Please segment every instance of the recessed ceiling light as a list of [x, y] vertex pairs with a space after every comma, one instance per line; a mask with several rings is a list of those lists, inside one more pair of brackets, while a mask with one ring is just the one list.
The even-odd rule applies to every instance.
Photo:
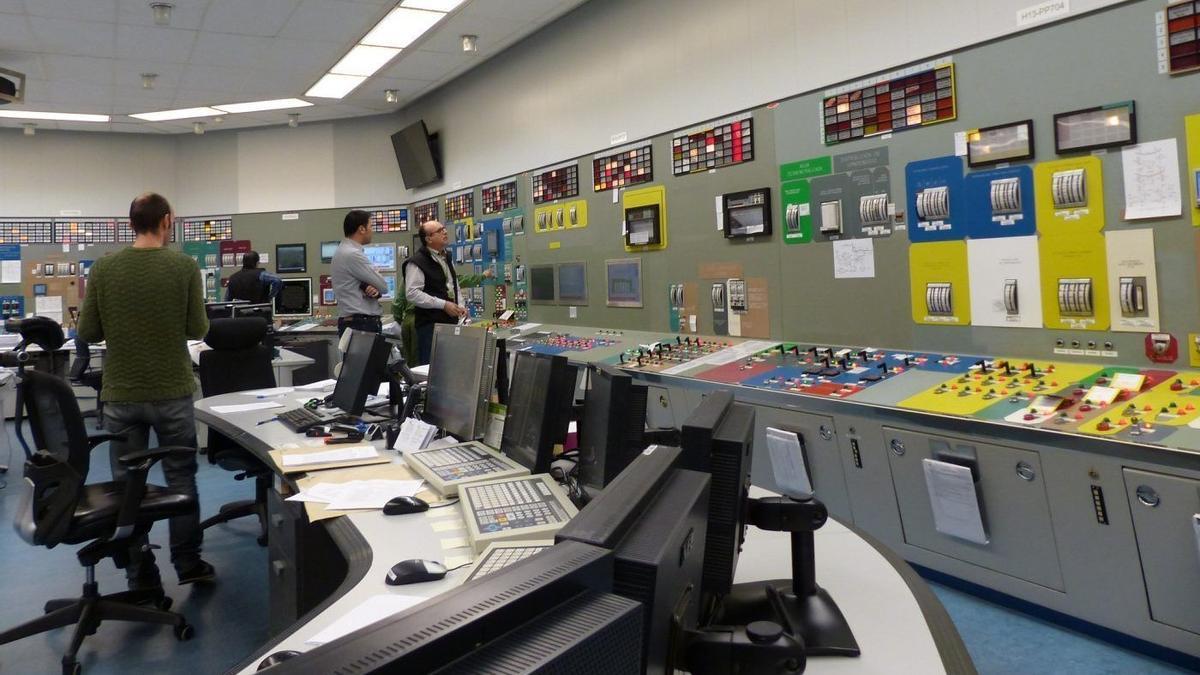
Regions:
[[462, 35], [461, 37], [462, 51], [467, 52], [477, 52], [477, 45], [478, 35]]
[[371, 76], [396, 56], [401, 50], [396, 48], [380, 47], [364, 45], [356, 45], [328, 72], [336, 74], [364, 76]]
[[376, 46], [400, 48], [406, 47], [423, 34], [443, 17], [445, 13], [397, 7], [386, 16], [361, 40], [361, 44]]
[[385, 101], [388, 103], [398, 103], [399, 97], [398, 90], [392, 89], [385, 89], [384, 93], [385, 97]]
[[401, 4], [402, 7], [445, 12], [451, 11], [463, 2], [463, 0], [404, 0]]
[[221, 111], [210, 107], [197, 107], [191, 108], [132, 114], [128, 116], [141, 120], [155, 122], [199, 117], [216, 116], [221, 114]]
[[294, 98], [269, 100], [217, 105], [212, 107], [219, 111], [227, 113], [241, 113], [304, 107], [312, 106], [309, 102]]
[[155, 73], [141, 73], [141, 85], [143, 89], [149, 90], [154, 88], [155, 82], [158, 75]]
[[367, 78], [363, 76], [340, 75], [329, 73], [321, 78], [315, 85], [306, 92], [305, 96], [319, 98], [330, 98], [339, 99], [344, 97], [360, 85]]
[[0, 117], [16, 119], [26, 119], [85, 122], [98, 122], [102, 123], [110, 121], [110, 116], [98, 114], [85, 114], [50, 112], [20, 111], [7, 111], [0, 111]]

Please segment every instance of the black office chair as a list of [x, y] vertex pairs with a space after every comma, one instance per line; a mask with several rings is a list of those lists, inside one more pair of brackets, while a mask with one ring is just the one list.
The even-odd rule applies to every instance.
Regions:
[[96, 417], [96, 428], [103, 428], [103, 406], [100, 396], [103, 379], [101, 370], [91, 368], [91, 351], [89, 343], [77, 337], [74, 341], [75, 349], [75, 358], [69, 371], [69, 379], [72, 384], [93, 389], [96, 393], [96, 410], [83, 413], [84, 417]]
[[[205, 342], [212, 348], [200, 353], [199, 370], [202, 394], [206, 397], [233, 392], [276, 387], [272, 361], [272, 349], [262, 343], [270, 325], [261, 317], [213, 319]], [[227, 470], [237, 472], [234, 480], [255, 479], [255, 499], [232, 502], [222, 506], [218, 514], [201, 522], [202, 529], [246, 516], [257, 515], [261, 529], [258, 544], [265, 546], [267, 542], [267, 494], [271, 486], [273, 471], [253, 454], [219, 432], [209, 429], [207, 449], [209, 460]]]
[[[89, 438], [72, 387], [62, 378], [23, 367], [28, 360], [11, 352], [3, 355], [4, 365], [19, 366], [18, 400], [28, 412], [35, 450], [26, 449], [25, 486], [16, 511], [15, 526], [20, 536], [31, 544], [52, 548], [58, 545], [88, 543], [75, 553], [87, 572], [81, 598], [51, 600], [44, 605], [44, 615], [0, 634], [0, 645], [60, 627], [77, 625], [62, 662], [63, 673], [77, 675], [82, 670], [75, 657], [85, 637], [94, 634], [102, 621], [115, 620], [170, 624], [179, 640], [191, 639], [194, 631], [181, 614], [168, 611], [172, 601], [160, 589], [122, 592], [100, 596], [95, 578], [95, 565], [109, 557], [120, 570], [130, 563], [130, 543], [144, 536], [156, 521], [183, 514], [196, 507], [195, 497], [145, 483], [152, 464], [171, 454], [196, 452], [194, 448], [166, 447], [133, 451], [118, 459], [128, 472], [124, 481], [86, 483], [91, 452], [99, 443], [120, 437], [106, 434]], [[56, 326], [57, 344], [38, 342], [44, 349], [57, 349], [62, 343], [61, 329]]]

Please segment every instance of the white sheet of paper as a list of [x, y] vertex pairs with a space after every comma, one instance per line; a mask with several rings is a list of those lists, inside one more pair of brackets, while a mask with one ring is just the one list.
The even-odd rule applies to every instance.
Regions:
[[60, 314], [63, 310], [63, 300], [62, 296], [35, 296], [35, 313], [39, 315], [43, 315], [56, 313]]
[[875, 265], [873, 239], [864, 238], [862, 239], [845, 239], [833, 241], [833, 259], [834, 275], [835, 279], [854, 278], [875, 278]]
[[341, 485], [336, 498], [329, 502], [327, 508], [331, 510], [382, 509], [387, 502], [396, 497], [403, 496], [415, 496], [423, 484], [423, 480], [391, 480], [377, 479], [375, 480], [352, 481]]
[[1181, 215], [1182, 210], [1177, 143], [1175, 137], [1125, 147], [1122, 152], [1126, 209], [1125, 220], [1175, 216]]
[[944, 534], [980, 544], [990, 543], [984, 528], [971, 470], [967, 467], [931, 459], [922, 459], [923, 467], [936, 530]]
[[270, 401], [263, 401], [254, 403], [212, 406], [212, 411], [222, 414], [226, 414], [268, 409], [284, 407], [281, 403]]
[[306, 644], [316, 646], [330, 642], [423, 602], [427, 598], [395, 594], [374, 595], [351, 609], [324, 629], [306, 640]]
[[356, 445], [322, 452], [286, 455], [282, 456], [282, 466], [287, 467], [304, 466], [317, 464], [365, 459], [378, 458], [378, 452], [372, 445]]
[[239, 392], [242, 395], [264, 397], [276, 396], [293, 392], [295, 388], [291, 387], [276, 387], [274, 388], [262, 389]]
[[4, 260], [0, 262], [0, 283], [8, 284], [21, 282], [21, 273], [22, 269], [20, 260]]
[[337, 384], [335, 379], [326, 379], [320, 381], [302, 385], [295, 386], [295, 390], [310, 391], [324, 390]]
[[810, 478], [804, 463], [803, 450], [797, 433], [768, 426], [765, 432], [770, 462], [776, 485], [782, 493], [789, 497], [804, 499], [812, 496], [813, 492]]
[[424, 449], [433, 438], [436, 433], [436, 427], [415, 418], [408, 418], [402, 423], [400, 432], [395, 444], [395, 449], [401, 452]]

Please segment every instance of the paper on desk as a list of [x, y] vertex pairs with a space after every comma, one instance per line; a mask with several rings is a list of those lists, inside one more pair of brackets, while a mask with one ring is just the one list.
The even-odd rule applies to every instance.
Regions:
[[[385, 479], [392, 480], [420, 480], [404, 463], [393, 462], [387, 457], [382, 457], [370, 465], [362, 465], [345, 468], [326, 468], [311, 472], [296, 481], [297, 487], [305, 492], [320, 483], [342, 483], [357, 480]], [[326, 519], [347, 515], [346, 512], [327, 510], [327, 504], [323, 502], [306, 502], [304, 506], [306, 514], [310, 523]], [[415, 495], [430, 504], [442, 499], [438, 494], [427, 488], [423, 488]], [[440, 511], [453, 511], [453, 509], [440, 509]]]
[[395, 594], [374, 595], [351, 609], [323, 630], [306, 640], [306, 644], [316, 646], [330, 642], [423, 602], [427, 598]]
[[314, 391], [326, 389], [335, 385], [337, 381], [334, 379], [326, 379], [311, 383], [297, 386], [294, 389], [305, 391]]
[[242, 395], [264, 397], [275, 396], [290, 393], [294, 391], [294, 387], [275, 387], [273, 388], [261, 389], [239, 392]]
[[988, 544], [989, 540], [983, 526], [982, 517], [974, 482], [970, 468], [931, 459], [923, 459], [923, 468], [935, 523], [935, 529], [944, 534], [980, 544]]
[[263, 401], [254, 403], [213, 406], [212, 410], [217, 413], [224, 414], [235, 413], [284, 407], [281, 403], [270, 401]]
[[416, 418], [408, 418], [402, 423], [400, 432], [394, 445], [395, 449], [401, 452], [424, 449], [436, 434], [437, 428]]
[[291, 467], [374, 458], [378, 457], [378, 452], [373, 446], [369, 445], [356, 445], [318, 452], [287, 454], [282, 457], [282, 467]]
[[811, 497], [813, 493], [810, 477], [806, 467], [800, 438], [795, 432], [769, 427], [765, 431], [770, 463], [776, 484], [781, 492], [787, 496], [799, 499], [805, 499]]
[[399, 496], [414, 496], [421, 488], [423, 480], [396, 480], [374, 479], [372, 480], [358, 480], [341, 483], [320, 483], [289, 498], [288, 501], [308, 501], [325, 502], [327, 510], [381, 509], [390, 500]]

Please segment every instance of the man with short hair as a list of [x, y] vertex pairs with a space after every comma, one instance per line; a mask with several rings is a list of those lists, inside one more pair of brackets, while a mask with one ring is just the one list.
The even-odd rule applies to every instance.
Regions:
[[[166, 247], [175, 220], [171, 207], [163, 196], [150, 192], [137, 197], [130, 206], [130, 221], [136, 237], [131, 246], [96, 261], [91, 270], [77, 332], [87, 343], [107, 342], [101, 400], [105, 402], [105, 429], [126, 439], [110, 443], [110, 461], [114, 478], [120, 480], [125, 471], [116, 458], [149, 447], [149, 432], [153, 428], [160, 446], [197, 447], [193, 402], [195, 386], [186, 340], [203, 338], [208, 331], [203, 284], [195, 259]], [[213, 580], [214, 568], [200, 558], [202, 539], [198, 502], [195, 511], [169, 519], [171, 560], [181, 584]], [[162, 587], [154, 556], [143, 539], [133, 543], [126, 574], [131, 590], [156, 590]], [[169, 488], [196, 497], [196, 460], [194, 452], [169, 454], [160, 462]]]
[[412, 305], [417, 338], [418, 365], [429, 364], [435, 323], [455, 324], [461, 318], [467, 316], [467, 311], [461, 301], [461, 289], [453, 265], [446, 255], [446, 249], [449, 242], [449, 234], [442, 223], [434, 220], [421, 223], [419, 231], [422, 245], [403, 265], [406, 299]]
[[338, 332], [339, 336], [348, 328], [378, 333], [382, 330], [382, 309], [379, 299], [388, 289], [386, 281], [370, 263], [364, 251], [364, 246], [371, 243], [373, 234], [370, 225], [370, 213], [360, 210], [352, 210], [345, 216], [343, 226], [344, 238], [335, 251], [331, 264], [331, 281], [338, 308]]
[[241, 300], [255, 304], [260, 304], [269, 302], [282, 290], [283, 282], [281, 278], [271, 273], [257, 267], [260, 257], [256, 251], [250, 250], [243, 255], [243, 268], [229, 278], [226, 289], [226, 301]]

